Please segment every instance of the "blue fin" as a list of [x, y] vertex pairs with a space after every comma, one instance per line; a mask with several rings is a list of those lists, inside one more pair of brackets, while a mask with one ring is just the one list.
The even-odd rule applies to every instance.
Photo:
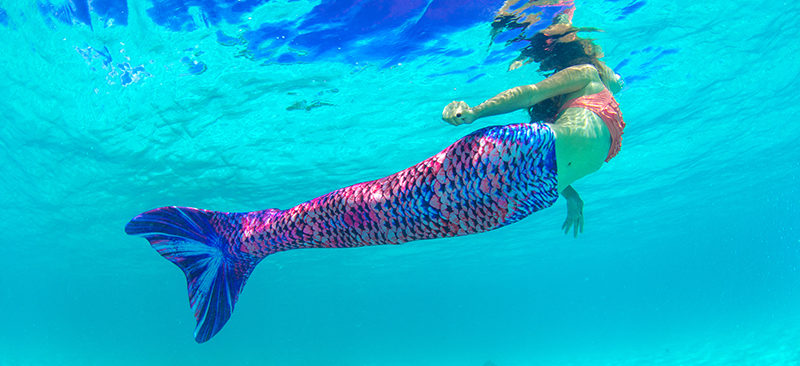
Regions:
[[192, 208], [171, 206], [155, 209], [141, 214], [132, 219], [125, 227], [125, 232], [130, 235], [144, 236], [161, 255], [182, 269], [187, 279], [190, 304], [197, 321], [194, 336], [197, 343], [203, 343], [215, 335], [229, 319], [242, 288], [258, 261], [238, 252], [231, 245], [224, 234], [235, 232], [235, 213], [218, 212]]

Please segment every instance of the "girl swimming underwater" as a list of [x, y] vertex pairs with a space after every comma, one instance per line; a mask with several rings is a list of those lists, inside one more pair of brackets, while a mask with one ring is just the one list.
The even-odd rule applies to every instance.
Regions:
[[302, 248], [340, 248], [403, 243], [416, 240], [459, 236], [493, 230], [518, 221], [537, 211], [553, 205], [561, 192], [567, 199], [568, 213], [563, 230], [573, 228], [575, 235], [583, 228], [582, 201], [570, 184], [582, 177], [595, 171], [619, 151], [623, 124], [618, 106], [611, 93], [621, 89], [619, 77], [597, 59], [598, 53], [587, 43], [573, 36], [578, 29], [562, 24], [542, 30], [531, 41], [531, 45], [541, 44], [532, 54], [540, 53], [541, 70], [556, 72], [539, 83], [510, 89], [473, 108], [462, 102], [452, 102], [444, 109], [442, 119], [454, 125], [469, 123], [481, 117], [527, 108], [533, 117], [546, 112], [548, 121], [485, 127], [469, 134], [430, 158], [387, 177], [342, 188], [285, 210], [277, 209], [239, 213], [230, 213], [183, 207], [162, 207], [138, 215], [126, 225], [126, 234], [144, 236], [160, 254], [180, 267], [187, 277], [190, 303], [197, 321], [195, 336], [196, 342], [205, 342], [217, 333], [229, 319], [242, 288], [255, 266], [271, 253]]

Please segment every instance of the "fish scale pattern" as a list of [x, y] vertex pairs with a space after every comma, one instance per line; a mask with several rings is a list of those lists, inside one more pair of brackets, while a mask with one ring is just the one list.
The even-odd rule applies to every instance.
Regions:
[[558, 197], [554, 133], [546, 124], [524, 124], [485, 127], [464, 137], [437, 154], [411, 167], [383, 178], [339, 189], [286, 210], [275, 209], [237, 214], [234, 233], [228, 230], [230, 243], [237, 243], [240, 252], [262, 258], [272, 253], [299, 248], [334, 248], [403, 243], [414, 240], [451, 237], [493, 230], [517, 221], [541, 209], [551, 206]]

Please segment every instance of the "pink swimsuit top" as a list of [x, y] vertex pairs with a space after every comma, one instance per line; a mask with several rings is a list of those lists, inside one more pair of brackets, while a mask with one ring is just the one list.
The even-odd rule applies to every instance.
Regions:
[[593, 112], [603, 120], [609, 130], [611, 137], [611, 146], [607, 157], [605, 161], [607, 162], [616, 155], [620, 151], [623, 131], [625, 126], [622, 115], [618, 104], [611, 93], [606, 88], [602, 91], [595, 94], [582, 96], [569, 101], [562, 106], [557, 114], [558, 115], [567, 108], [583, 108]]

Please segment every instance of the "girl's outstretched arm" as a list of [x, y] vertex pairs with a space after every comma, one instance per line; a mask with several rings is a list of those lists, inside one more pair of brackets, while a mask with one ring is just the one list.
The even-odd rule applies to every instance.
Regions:
[[500, 114], [508, 113], [520, 109], [527, 108], [542, 101], [555, 96], [580, 90], [584, 87], [594, 78], [598, 78], [598, 70], [593, 66], [588, 64], [569, 67], [560, 71], [540, 82], [535, 84], [515, 87], [507, 90], [471, 109], [464, 101], [453, 101], [444, 108], [442, 119], [451, 124], [456, 125], [470, 123], [479, 118]]

